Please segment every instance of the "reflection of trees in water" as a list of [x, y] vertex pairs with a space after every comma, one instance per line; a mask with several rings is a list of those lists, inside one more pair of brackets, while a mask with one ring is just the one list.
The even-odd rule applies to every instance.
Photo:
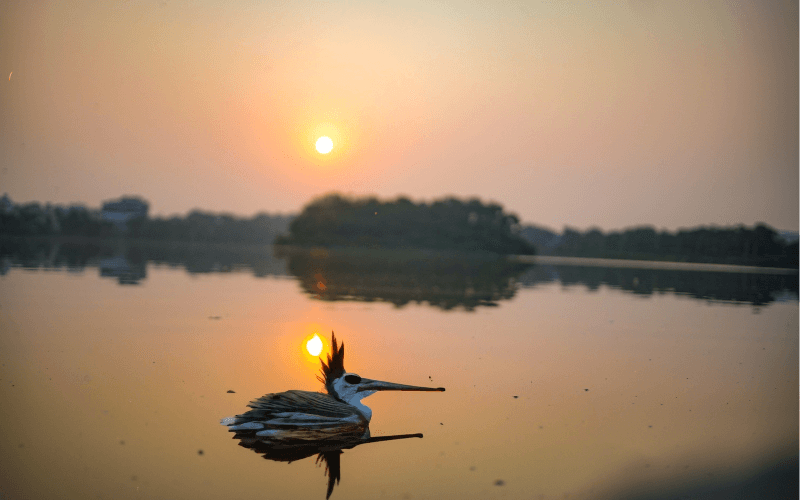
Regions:
[[501, 258], [481, 255], [415, 251], [362, 251], [344, 250], [332, 252], [313, 251], [293, 251], [288, 253], [290, 272], [298, 277], [305, 291], [318, 299], [330, 301], [344, 300], [389, 302], [400, 307], [412, 302], [419, 303], [425, 302], [445, 310], [461, 307], [470, 311], [479, 306], [495, 306], [499, 301], [512, 298], [517, 291], [516, 280], [530, 265], [508, 262]]
[[699, 299], [765, 305], [786, 296], [798, 298], [798, 274], [789, 275], [554, 265], [538, 265], [512, 264], [501, 259], [454, 253], [411, 251], [293, 251], [274, 255], [272, 246], [171, 243], [148, 243], [114, 240], [71, 241], [65, 239], [0, 239], [0, 275], [12, 267], [39, 268], [63, 268], [80, 271], [88, 267], [98, 267], [102, 276], [113, 277], [126, 284], [134, 284], [145, 278], [147, 264], [152, 263], [184, 268], [188, 273], [251, 272], [257, 277], [295, 275], [306, 292], [321, 300], [387, 301], [400, 306], [413, 302], [426, 302], [443, 309], [463, 308], [470, 311], [479, 306], [492, 306], [515, 295], [518, 286], [534, 286], [540, 283], [583, 284], [593, 291], [603, 285], [646, 296], [656, 293], [674, 293]]
[[539, 283], [558, 282], [566, 286], [578, 284], [582, 284], [595, 291], [602, 285], [620, 289], [640, 295], [648, 296], [657, 293], [673, 293], [710, 301], [723, 301], [749, 303], [757, 306], [769, 304], [782, 295], [790, 294], [796, 299], [798, 295], [798, 274], [782, 275], [745, 273], [624, 268], [611, 268], [580, 266], [547, 266], [534, 267], [519, 278], [522, 286], [534, 286]]
[[250, 271], [257, 277], [272, 275], [287, 275], [285, 262], [273, 256], [272, 247], [264, 245], [235, 245], [147, 242], [118, 240], [91, 240], [28, 239], [18, 238], [0, 240], [0, 258], [3, 263], [0, 272], [6, 272], [9, 267], [38, 268], [63, 268], [80, 271], [88, 267], [99, 267], [101, 276], [116, 277], [123, 284], [134, 284], [146, 277], [146, 267], [148, 263], [182, 267], [189, 273], [208, 273], [242, 271]]
[[174, 266], [181, 265], [190, 273], [208, 273], [242, 271], [251, 271], [255, 277], [262, 277], [272, 275], [287, 275], [286, 266], [284, 261], [273, 256], [272, 246], [258, 245], [190, 244], [177, 243], [173, 244], [158, 244], [142, 247], [148, 261], [159, 264], [165, 264]]

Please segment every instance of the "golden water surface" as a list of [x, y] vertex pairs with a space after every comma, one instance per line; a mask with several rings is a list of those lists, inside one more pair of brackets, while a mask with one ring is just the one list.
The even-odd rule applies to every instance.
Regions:
[[257, 278], [242, 272], [192, 275], [179, 268], [151, 266], [138, 285], [123, 286], [90, 268], [82, 272], [11, 269], [0, 281], [0, 499], [56, 498], [175, 499], [324, 498], [326, 479], [312, 458], [290, 464], [268, 461], [239, 446], [218, 419], [245, 411], [247, 402], [266, 393], [292, 389], [319, 390], [318, 362], [302, 351], [305, 339], [316, 331], [328, 341], [331, 329], [346, 343], [346, 369], [373, 379], [446, 388], [446, 392], [379, 393], [363, 401], [373, 409], [372, 436], [422, 432], [424, 438], [369, 444], [345, 451], [341, 459], [342, 478], [331, 498], [604, 498], [630, 491], [687, 485], [746, 475], [798, 453], [798, 306], [796, 298], [760, 306], [705, 301], [665, 292], [644, 297], [603, 286], [596, 290], [553, 283], [521, 289], [495, 307], [440, 309], [424, 303], [397, 307], [386, 302], [322, 301], [304, 292], [299, 281], [286, 277]]

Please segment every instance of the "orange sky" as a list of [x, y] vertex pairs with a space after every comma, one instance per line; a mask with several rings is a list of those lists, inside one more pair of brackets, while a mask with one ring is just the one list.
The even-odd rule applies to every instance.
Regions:
[[[530, 2], [390, 2], [182, 2], [6, 2], [0, 20], [0, 191], [14, 199], [95, 205], [126, 193], [148, 198], [156, 214], [185, 213], [193, 207], [242, 214], [297, 211], [312, 198], [331, 191], [429, 200], [449, 194], [497, 201], [526, 221], [560, 230], [564, 225], [612, 229], [645, 223], [668, 229], [706, 224], [767, 223], [781, 229], [798, 229], [798, 10], [796, 2]], [[323, 157], [312, 148], [319, 134], [334, 138], [334, 151]]]

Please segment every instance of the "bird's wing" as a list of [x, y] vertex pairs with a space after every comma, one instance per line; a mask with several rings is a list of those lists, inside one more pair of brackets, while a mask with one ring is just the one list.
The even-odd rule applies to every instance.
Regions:
[[291, 390], [282, 393], [265, 395], [247, 405], [253, 409], [247, 413], [258, 412], [278, 413], [285, 412], [293, 412], [341, 419], [358, 413], [354, 407], [336, 399], [332, 396], [323, 393], [306, 391]]
[[298, 456], [308, 456], [312, 453], [319, 453], [326, 450], [350, 447], [361, 441], [367, 430], [368, 421], [353, 407], [326, 394], [303, 391], [289, 391], [282, 393], [265, 395], [249, 404], [250, 410], [240, 415], [222, 419], [221, 424], [228, 426], [229, 431], [235, 432], [234, 438], [240, 440], [240, 445], [251, 448], [273, 460], [294, 460]]
[[359, 412], [352, 406], [338, 400], [328, 394], [313, 392], [292, 390], [281, 393], [267, 394], [249, 403], [250, 410], [235, 417], [228, 417], [222, 421], [223, 425], [234, 426], [231, 430], [239, 430], [243, 424], [253, 423], [257, 422], [271, 426], [290, 425], [296, 425], [303, 426], [342, 423], [359, 424], [363, 418]]

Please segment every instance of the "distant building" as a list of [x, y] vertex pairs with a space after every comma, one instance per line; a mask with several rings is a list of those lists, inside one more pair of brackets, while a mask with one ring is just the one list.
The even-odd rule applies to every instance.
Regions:
[[149, 205], [144, 200], [134, 197], [124, 197], [120, 199], [104, 202], [102, 206], [101, 215], [101, 219], [105, 221], [112, 222], [119, 230], [125, 230], [127, 226], [127, 222], [138, 217], [147, 217]]
[[0, 210], [4, 213], [9, 213], [14, 209], [14, 205], [10, 198], [5, 193], [0, 200]]

